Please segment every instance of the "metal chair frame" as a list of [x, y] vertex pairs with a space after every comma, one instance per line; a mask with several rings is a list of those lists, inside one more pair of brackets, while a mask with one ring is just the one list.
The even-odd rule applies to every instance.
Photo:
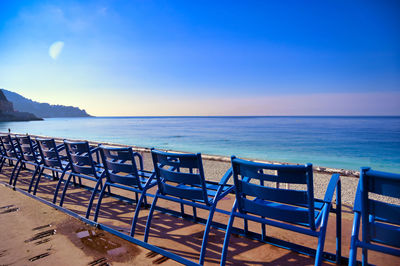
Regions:
[[[56, 144], [54, 139], [48, 139], [36, 138], [36, 139], [41, 157], [42, 164], [43, 164], [39, 172], [36, 183], [34, 189], [33, 194], [36, 195], [41, 176], [42, 176], [45, 169], [52, 171], [53, 179], [59, 179], [58, 185], [63, 179], [66, 173], [70, 168], [71, 165], [70, 162], [65, 160], [67, 158], [60, 156], [60, 152], [65, 149], [64, 143], [57, 145]], [[31, 187], [34, 181], [33, 177], [31, 183], [32, 181]], [[58, 176], [58, 173], [61, 173], [61, 176]]]
[[[88, 141], [72, 141], [64, 140], [64, 144], [67, 156], [70, 163], [70, 169], [69, 175], [65, 182], [63, 191], [60, 200], [60, 206], [63, 206], [64, 201], [66, 193], [70, 183], [72, 177], [79, 177], [79, 183], [81, 184], [80, 178], [82, 178], [95, 182], [96, 184], [93, 189], [92, 197], [91, 195], [90, 199], [88, 209], [90, 209], [92, 205], [95, 196], [99, 187], [102, 188], [102, 179], [105, 175], [104, 170], [98, 167], [99, 166], [98, 162], [95, 162], [91, 154], [97, 154], [98, 150], [98, 147], [90, 147]], [[56, 203], [57, 198], [59, 189], [63, 181], [64, 180], [60, 179], [57, 185], [53, 200], [53, 203]]]
[[[37, 144], [33, 142], [33, 141], [29, 135], [16, 135], [16, 140], [18, 149], [20, 152], [20, 163], [16, 173], [13, 179], [14, 179], [12, 186], [15, 187], [21, 168], [23, 168], [26, 164], [30, 164], [31, 165], [35, 168], [32, 175], [31, 180], [35, 178], [35, 176], [39, 173], [41, 168], [41, 164], [40, 155], [38, 149]], [[32, 182], [30, 184], [29, 191], [31, 190]], [[11, 186], [11, 181], [10, 184]]]
[[[2, 143], [1, 136], [0, 139], [0, 173], [1, 171], [5, 161], [8, 160], [4, 157], [6, 157], [6, 153]], [[11, 167], [11, 162], [9, 162], [9, 163]]]
[[[206, 181], [204, 174], [202, 161], [200, 153], [196, 154], [181, 154], [164, 152], [152, 149], [152, 156], [158, 187], [149, 212], [144, 235], [144, 242], [148, 242], [149, 233], [151, 225], [152, 218], [157, 201], [159, 198], [180, 203], [182, 216], [184, 216], [184, 205], [188, 205], [193, 207], [193, 216], [196, 221], [197, 215], [196, 208], [204, 209], [209, 211], [209, 215], [206, 224], [199, 259], [199, 265], [204, 264], [204, 261], [210, 228], [212, 224], [213, 215], [216, 209], [217, 203], [235, 188], [227, 183], [232, 174], [231, 168], [226, 172], [217, 186]], [[181, 169], [188, 169], [189, 173], [181, 172]], [[192, 171], [197, 168], [198, 174]]]
[[0, 138], [1, 144], [3, 148], [4, 153], [1, 158], [0, 168], [1, 170], [6, 160], [10, 160], [9, 161], [10, 166], [12, 166], [13, 162], [15, 162], [9, 181], [9, 185], [12, 185], [13, 179], [16, 172], [20, 163], [21, 163], [21, 157], [17, 148], [17, 144], [13, 142], [15, 141], [14, 140], [9, 133], [8, 135], [1, 135]]
[[[362, 265], [368, 265], [368, 250], [372, 250], [400, 257], [400, 205], [388, 203], [383, 201], [371, 199], [368, 193], [372, 193], [395, 198], [400, 199], [400, 174], [375, 171], [367, 167], [362, 167], [360, 173], [360, 177], [357, 189], [354, 205], [354, 216], [351, 241], [349, 260], [349, 265], [357, 265], [357, 247], [362, 248]], [[362, 231], [361, 240], [359, 238], [360, 222]]]
[[[125, 190], [135, 192], [136, 202], [136, 207], [131, 226], [130, 236], [134, 237], [138, 216], [143, 202], [146, 207], [147, 205], [147, 199], [146, 194], [147, 190], [155, 186], [154, 173], [151, 171], [147, 171], [143, 169], [143, 157], [138, 153], [132, 151], [132, 148], [123, 148], [107, 147], [100, 145], [99, 148], [106, 178], [100, 193], [93, 220], [97, 223], [99, 213], [102, 200], [104, 196], [106, 188], [114, 187]], [[89, 218], [91, 205], [87, 211], [86, 218]], [[139, 167], [137, 167], [136, 159], [139, 163]], [[138, 199], [138, 193], [142, 194]]]
[[[336, 189], [336, 261], [340, 263], [341, 253], [341, 191], [340, 176], [337, 174], [332, 175], [325, 194], [324, 200], [319, 200], [314, 198], [313, 187], [313, 173], [311, 164], [303, 165], [277, 165], [258, 163], [231, 157], [236, 197], [226, 231], [221, 258], [221, 265], [225, 265], [231, 231], [235, 217], [243, 218], [245, 222], [245, 233], [247, 230], [247, 219], [261, 224], [262, 238], [263, 240], [266, 232], [265, 224], [304, 234], [318, 238], [318, 246], [316, 252], [315, 265], [321, 265], [328, 219], [332, 206], [332, 201], [333, 195]], [[307, 190], [299, 190], [283, 189], [279, 188], [279, 183], [284, 183], [303, 184], [307, 186]], [[277, 183], [277, 187], [264, 186], [265, 181]], [[264, 173], [265, 170], [272, 170], [277, 172], [277, 174]]]

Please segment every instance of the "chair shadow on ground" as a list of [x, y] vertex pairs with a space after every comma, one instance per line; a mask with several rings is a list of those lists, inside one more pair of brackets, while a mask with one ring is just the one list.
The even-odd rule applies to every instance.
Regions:
[[[197, 262], [202, 242], [204, 226], [185, 219], [155, 211], [150, 232], [149, 243], [154, 244], [168, 251], [193, 261]], [[310, 265], [314, 264], [314, 258], [300, 255], [300, 254], [243, 237], [232, 234], [230, 242], [227, 260], [227, 265]], [[136, 205], [132, 204], [113, 198], [109, 196], [105, 196], [99, 214], [99, 222], [116, 229], [124, 233], [129, 234], [131, 223]], [[65, 199], [64, 207], [82, 216], [85, 216], [90, 196], [91, 196], [91, 191], [72, 184], [68, 189]], [[205, 261], [207, 263], [218, 264], [220, 259], [225, 232], [211, 227]], [[37, 196], [48, 201], [52, 202], [56, 186], [58, 181], [47, 178], [42, 178], [38, 187]], [[269, 262], [258, 261], [254, 258], [240, 255], [258, 248], [259, 253], [262, 249], [262, 245], [268, 245], [268, 252], [273, 252], [277, 254], [271, 254]], [[148, 209], [142, 208], [137, 224], [135, 236], [142, 241], [147, 219]], [[25, 170], [22, 170], [18, 179], [16, 187], [23, 190], [27, 191], [31, 180], [31, 173]], [[0, 175], [0, 181], [8, 184], [10, 174], [11, 175], [12, 167], [4, 166]], [[94, 201], [90, 218], [92, 218], [96, 207], [98, 195]], [[135, 199], [133, 192], [130, 198]], [[57, 200], [57, 205], [59, 202], [60, 195]], [[150, 204], [152, 198], [148, 197]], [[184, 245], [186, 249], [179, 248]], [[180, 205], [176, 205], [178, 209]]]

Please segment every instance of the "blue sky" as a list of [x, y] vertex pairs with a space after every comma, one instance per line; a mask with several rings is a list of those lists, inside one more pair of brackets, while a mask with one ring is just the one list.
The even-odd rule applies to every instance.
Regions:
[[11, 90], [38, 101], [79, 106], [94, 115], [400, 115], [400, 1], [265, 1], [81, 1], [0, 1], [0, 87]]

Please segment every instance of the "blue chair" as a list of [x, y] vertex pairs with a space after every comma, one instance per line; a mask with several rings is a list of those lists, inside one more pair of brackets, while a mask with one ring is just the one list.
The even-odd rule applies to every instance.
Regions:
[[[0, 173], [2, 169], [6, 160], [7, 160], [6, 156], [6, 152], [2, 143], [1, 136], [0, 139]], [[8, 163], [11, 165], [11, 162]]]
[[[70, 183], [72, 177], [78, 177], [81, 185], [81, 178], [83, 178], [95, 182], [96, 184], [89, 202], [88, 210], [90, 210], [92, 205], [93, 200], [98, 190], [99, 186], [102, 187], [102, 179], [104, 176], [104, 169], [100, 168], [97, 162], [93, 159], [92, 155], [98, 151], [98, 147], [90, 147], [88, 141], [72, 141], [64, 140], [64, 143], [67, 156], [70, 163], [71, 170], [69, 175], [64, 185], [63, 192], [60, 199], [60, 206], [63, 206], [64, 201], [66, 193]], [[56, 203], [58, 192], [62, 182], [62, 179], [60, 179], [57, 185], [53, 200], [53, 203]]]
[[[16, 138], [18, 148], [20, 152], [20, 164], [14, 178], [13, 185], [15, 187], [21, 168], [27, 164], [34, 166], [33, 176], [32, 174], [31, 180], [35, 178], [35, 176], [39, 173], [41, 166], [40, 156], [37, 145], [38, 144], [34, 143], [29, 135], [23, 135], [21, 136], [17, 135]], [[31, 187], [29, 187], [29, 190], [31, 190]], [[32, 181], [31, 184], [29, 185], [32, 185]]]
[[206, 223], [199, 260], [199, 264], [203, 265], [205, 255], [209, 232], [213, 217], [218, 201], [233, 190], [233, 186], [226, 184], [232, 173], [229, 169], [218, 185], [206, 181], [203, 169], [201, 154], [180, 154], [163, 152], [152, 149], [152, 157], [158, 185], [158, 189], [151, 205], [145, 230], [144, 242], [147, 242], [153, 214], [158, 198], [160, 198], [176, 202], [181, 204], [181, 212], [183, 217], [184, 212], [183, 205], [188, 205], [193, 207], [193, 217], [197, 219], [196, 208], [206, 209], [210, 212]]
[[[325, 194], [324, 200], [318, 200], [314, 198], [313, 187], [313, 172], [311, 164], [303, 165], [281, 165], [257, 163], [245, 160], [239, 159], [233, 156], [231, 160], [235, 187], [236, 199], [232, 209], [225, 236], [221, 260], [221, 265], [225, 265], [231, 231], [235, 217], [243, 218], [246, 226], [248, 220], [267, 225], [278, 227], [318, 238], [318, 246], [316, 252], [315, 265], [320, 265], [322, 260], [325, 238], [329, 214], [332, 206], [332, 200], [335, 189], [337, 193], [336, 203], [337, 231], [337, 261], [341, 257], [341, 193], [340, 178], [338, 174], [333, 174]], [[299, 184], [307, 186], [305, 190], [284, 188], [280, 188], [280, 183], [293, 184]], [[276, 183], [275, 187], [265, 185], [265, 182], [271, 182]], [[262, 225], [262, 238], [264, 238], [266, 228]]]
[[[53, 179], [59, 179], [59, 183], [62, 182], [64, 177], [66, 173], [70, 168], [70, 163], [65, 156], [61, 156], [59, 153], [65, 149], [65, 145], [63, 143], [56, 146], [55, 139], [47, 139], [37, 138], [36, 141], [38, 145], [39, 151], [41, 156], [42, 166], [39, 172], [36, 183], [34, 189], [33, 194], [36, 195], [37, 189], [42, 175], [45, 169], [52, 171]], [[30, 186], [31, 187], [34, 181], [33, 177]], [[58, 175], [60, 172], [61, 176]]]
[[[119, 148], [99, 146], [101, 156], [105, 172], [106, 180], [101, 190], [94, 216], [94, 221], [97, 222], [99, 212], [103, 196], [106, 188], [114, 187], [125, 190], [135, 192], [136, 200], [136, 208], [131, 227], [130, 236], [134, 237], [135, 230], [138, 216], [143, 202], [146, 207], [147, 203], [146, 194], [147, 190], [155, 186], [156, 182], [154, 178], [154, 172], [143, 170], [143, 160], [140, 154], [132, 151], [132, 148]], [[88, 209], [87, 218], [89, 215], [91, 209]], [[138, 192], [142, 196], [138, 199]]]
[[[396, 174], [376, 171], [366, 167], [362, 167], [360, 173], [360, 177], [357, 189], [354, 205], [354, 216], [351, 241], [349, 261], [349, 265], [356, 265], [357, 247], [362, 248], [362, 265], [368, 265], [368, 249], [385, 253], [396, 256], [400, 256], [400, 205], [387, 203], [381, 200], [371, 199], [369, 194], [371, 193], [400, 199], [400, 174]], [[362, 232], [361, 241], [359, 238], [360, 220], [362, 220], [361, 226]]]
[[17, 148], [17, 144], [14, 143], [14, 139], [9, 135], [1, 135], [0, 138], [1, 144], [3, 148], [3, 152], [1, 164], [1, 168], [2, 168], [6, 160], [9, 160], [10, 167], [15, 162], [9, 181], [9, 184], [12, 185], [12, 183], [15, 173], [18, 168], [20, 163], [21, 163], [21, 158], [19, 152]]

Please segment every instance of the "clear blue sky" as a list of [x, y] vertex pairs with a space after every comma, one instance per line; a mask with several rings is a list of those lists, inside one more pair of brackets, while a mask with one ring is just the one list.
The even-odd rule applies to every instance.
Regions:
[[39, 1], [0, 1], [0, 87], [11, 90], [38, 101], [78, 106], [95, 115], [400, 115], [400, 1], [143, 1]]

